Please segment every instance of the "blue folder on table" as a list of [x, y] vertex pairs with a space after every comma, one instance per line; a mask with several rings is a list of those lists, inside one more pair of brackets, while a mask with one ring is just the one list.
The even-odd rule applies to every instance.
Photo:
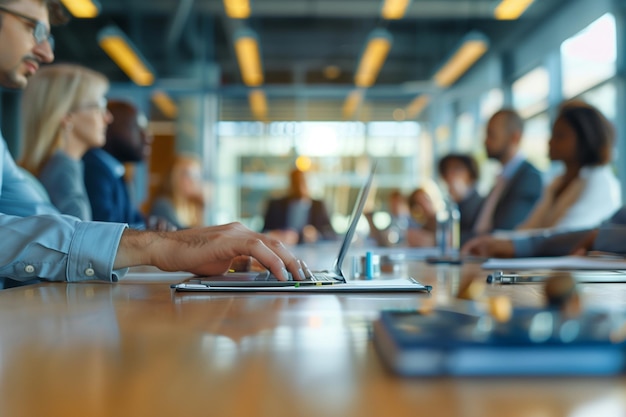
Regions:
[[575, 319], [564, 317], [557, 311], [541, 309], [527, 308], [514, 310], [511, 319], [505, 323], [500, 323], [484, 313], [468, 314], [454, 311], [436, 310], [427, 315], [416, 312], [383, 312], [374, 325], [374, 341], [381, 358], [393, 372], [406, 376], [433, 376], [444, 375], [467, 376], [552, 376], [575, 375], [611, 375], [623, 373], [626, 369], [626, 316], [622, 313], [595, 311], [587, 311]]

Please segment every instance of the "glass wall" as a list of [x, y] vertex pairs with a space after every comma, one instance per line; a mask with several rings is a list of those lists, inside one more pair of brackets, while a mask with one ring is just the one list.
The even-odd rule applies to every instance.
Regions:
[[617, 50], [616, 24], [614, 15], [607, 13], [598, 19], [576, 35], [564, 41], [560, 47], [561, 58], [563, 94], [564, 98], [571, 98], [609, 78], [613, 77], [616, 72]]
[[616, 122], [617, 120], [617, 88], [614, 82], [609, 82], [586, 92], [581, 95], [580, 98], [585, 101], [596, 107], [611, 121]]
[[545, 172], [549, 170], [550, 165], [550, 161], [548, 157], [548, 144], [551, 133], [551, 123], [548, 115], [545, 111], [525, 121], [523, 140], [521, 147], [522, 151], [537, 168]]
[[276, 122], [267, 124], [251, 122], [220, 122], [218, 126], [219, 152], [216, 186], [213, 205], [218, 214], [217, 221], [221, 223], [238, 220], [259, 231], [262, 227], [262, 219], [267, 199], [281, 196], [286, 191], [288, 174], [295, 164], [298, 157], [306, 158], [307, 178], [312, 197], [324, 200], [332, 214], [331, 220], [337, 231], [342, 232], [346, 226], [346, 221], [368, 168], [368, 160], [374, 158], [378, 160], [376, 188], [382, 200], [388, 191], [395, 188], [407, 193], [415, 187], [425, 175], [431, 176], [432, 163], [423, 163], [427, 159], [432, 161], [432, 146], [430, 138], [418, 122]]
[[513, 106], [523, 118], [529, 118], [547, 109], [548, 105], [548, 99], [550, 88], [550, 78], [547, 68], [543, 67], [538, 67], [524, 75], [514, 82], [512, 86], [513, 102]]
[[474, 150], [477, 144], [481, 142], [476, 136], [475, 120], [472, 114], [468, 112], [464, 112], [457, 117], [456, 124], [456, 147], [458, 151], [472, 153]]
[[483, 94], [480, 98], [480, 113], [481, 121], [484, 122], [488, 121], [494, 113], [503, 108], [504, 104], [504, 94], [502, 88], [495, 88], [490, 90]]

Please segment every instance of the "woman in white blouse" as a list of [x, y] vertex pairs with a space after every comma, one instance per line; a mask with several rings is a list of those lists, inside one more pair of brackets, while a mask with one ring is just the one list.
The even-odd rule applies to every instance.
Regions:
[[545, 190], [541, 199], [525, 221], [516, 230], [525, 230], [543, 228], [574, 229], [593, 228], [608, 218], [622, 205], [620, 185], [612, 170], [610, 164], [615, 134], [613, 126], [596, 108], [580, 101], [564, 103], [554, 124], [549, 145], [549, 156], [552, 161], [560, 161], [564, 164], [565, 172], [554, 180]]

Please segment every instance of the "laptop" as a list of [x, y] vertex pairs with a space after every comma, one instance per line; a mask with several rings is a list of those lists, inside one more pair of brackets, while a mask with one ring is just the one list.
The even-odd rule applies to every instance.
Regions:
[[[333, 284], [348, 284], [346, 278], [341, 269], [342, 264], [346, 257], [369, 193], [376, 169], [376, 164], [374, 161], [367, 178], [360, 191], [353, 208], [350, 223], [336, 257], [331, 270], [325, 271], [311, 271], [312, 276], [304, 280], [297, 280], [281, 281], [268, 271], [238, 272], [232, 272], [222, 275], [203, 277], [195, 277], [182, 283], [171, 286], [179, 291], [228, 290], [259, 290], [264, 288], [273, 289], [282, 288], [286, 290], [292, 289], [323, 288], [330, 289], [330, 286], [340, 291], [341, 287]], [[401, 286], [400, 290], [415, 290], [430, 291], [429, 287], [423, 286], [413, 279], [407, 280], [403, 278], [403, 282], [389, 283], [388, 287], [396, 289], [396, 285]], [[357, 286], [351, 285], [349, 289], [356, 290]], [[367, 285], [366, 288], [372, 288], [377, 285]]]
[[322, 285], [338, 283], [346, 283], [346, 279], [341, 269], [341, 267], [348, 251], [354, 235], [371, 187], [376, 167], [376, 163], [373, 163], [366, 181], [361, 188], [353, 209], [349, 226], [331, 270], [327, 271], [311, 271], [313, 275], [305, 280], [300, 280], [280, 281], [268, 270], [260, 272], [256, 271], [250, 272], [230, 272], [226, 274], [217, 276], [201, 277], [194, 279], [199, 284], [214, 287], [231, 287], [235, 286], [252, 287], [266, 287], [289, 286], [293, 287], [296, 282], [302, 285]]

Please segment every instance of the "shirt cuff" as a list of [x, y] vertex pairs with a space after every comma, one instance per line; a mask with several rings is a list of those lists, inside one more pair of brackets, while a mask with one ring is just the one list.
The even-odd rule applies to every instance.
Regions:
[[66, 278], [68, 282], [75, 282], [97, 280], [116, 282], [126, 274], [127, 269], [112, 270], [123, 231], [127, 228], [126, 224], [98, 222], [81, 222], [77, 226], [69, 249]]
[[524, 238], [516, 238], [512, 239], [514, 250], [514, 257], [531, 257], [533, 254], [533, 243], [531, 238], [526, 237]]
[[602, 226], [598, 229], [598, 233], [594, 241], [593, 249], [599, 251], [617, 253], [622, 254], [626, 254], [626, 226], [615, 224], [607, 224]]

